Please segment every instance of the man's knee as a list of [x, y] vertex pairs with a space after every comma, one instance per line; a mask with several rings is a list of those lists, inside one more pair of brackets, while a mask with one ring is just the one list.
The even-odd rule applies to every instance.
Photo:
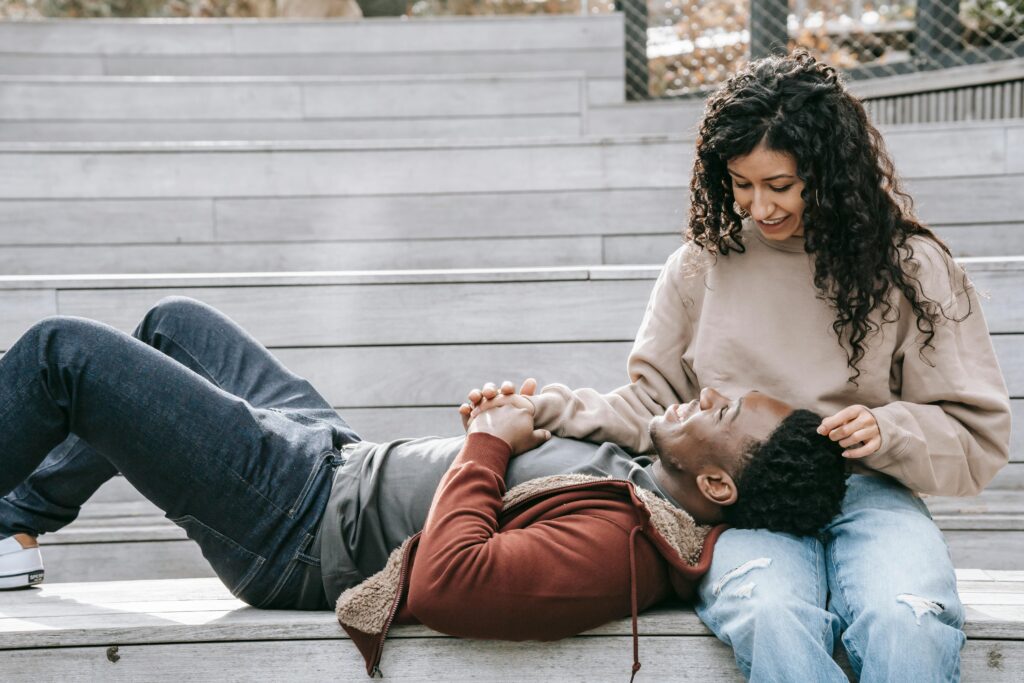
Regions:
[[133, 333], [135, 337], [144, 340], [152, 338], [161, 322], [170, 319], [187, 319], [194, 320], [206, 315], [210, 310], [209, 306], [198, 300], [186, 296], [172, 295], [163, 298], [149, 309]]

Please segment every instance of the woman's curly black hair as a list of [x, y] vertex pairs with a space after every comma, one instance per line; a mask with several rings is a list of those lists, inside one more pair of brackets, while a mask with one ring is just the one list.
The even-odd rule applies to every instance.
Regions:
[[896, 319], [888, 294], [895, 285], [909, 301], [924, 339], [921, 352], [930, 345], [942, 308], [921, 293], [911, 267], [913, 250], [907, 239], [915, 234], [929, 237], [949, 255], [949, 248], [914, 217], [912, 200], [903, 190], [880, 133], [869, 121], [862, 103], [848, 92], [834, 69], [800, 49], [787, 57], [773, 56], [751, 62], [709, 97], [698, 133], [691, 185], [690, 222], [685, 237], [712, 253], [726, 255], [732, 251], [743, 252], [741, 216], [736, 207], [726, 162], [748, 154], [763, 142], [769, 150], [793, 155], [798, 175], [803, 182], [805, 250], [814, 256], [814, 286], [837, 313], [832, 327], [847, 356], [853, 384], [860, 375], [857, 365], [864, 355], [864, 340], [880, 323], [868, 318], [879, 307], [882, 322]]
[[766, 440], [755, 444], [745, 452], [739, 473], [733, 475], [737, 488], [737, 503], [721, 508], [725, 522], [737, 528], [760, 528], [797, 535], [814, 535], [839, 513], [846, 486], [845, 466], [842, 455], [843, 448], [828, 438], [817, 433], [822, 417], [808, 410], [796, 410], [781, 422]]

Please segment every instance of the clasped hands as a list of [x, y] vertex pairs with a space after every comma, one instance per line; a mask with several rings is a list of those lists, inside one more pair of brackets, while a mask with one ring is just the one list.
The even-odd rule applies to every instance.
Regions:
[[[524, 397], [535, 394], [537, 386], [536, 380], [530, 378], [525, 380], [518, 394], [510, 381], [504, 381], [499, 389], [492, 383], [485, 384], [483, 388], [470, 391], [465, 402], [460, 407], [463, 425], [467, 432], [482, 431], [495, 435], [509, 443], [516, 455], [536, 446], [550, 438], [550, 433], [545, 430], [534, 430], [533, 418], [534, 408], [533, 403]], [[865, 405], [851, 405], [830, 416], [824, 418], [818, 429], [819, 434], [827, 436], [844, 448], [843, 456], [852, 459], [862, 458], [877, 452], [881, 445], [881, 434], [876, 418]], [[478, 419], [499, 409], [501, 410], [484, 420]], [[510, 438], [515, 440], [515, 446]]]
[[486, 433], [501, 439], [509, 445], [514, 456], [535, 448], [549, 439], [551, 435], [548, 431], [534, 428], [534, 405], [523, 396], [532, 395], [536, 389], [536, 381], [531, 378], [525, 381], [517, 394], [512, 382], [504, 382], [499, 390], [493, 383], [486, 383], [482, 389], [474, 389], [467, 395], [467, 402], [461, 405], [459, 411], [467, 434]]

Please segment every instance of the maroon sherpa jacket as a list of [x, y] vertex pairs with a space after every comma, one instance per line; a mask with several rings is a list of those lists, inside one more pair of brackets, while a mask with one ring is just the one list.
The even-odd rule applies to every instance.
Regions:
[[710, 565], [714, 541], [725, 527], [698, 526], [688, 514], [627, 481], [581, 475], [556, 475], [526, 482], [506, 493], [504, 477], [512, 451], [503, 440], [486, 434], [472, 434], [438, 487], [424, 529], [393, 552], [384, 570], [340, 595], [335, 610], [340, 623], [363, 654], [369, 675], [378, 674], [384, 641], [392, 623], [421, 623], [442, 633], [469, 638], [516, 640], [553, 640], [571, 636], [628, 615], [633, 615], [634, 673], [639, 669], [636, 629], [636, 614], [672, 595], [691, 600], [696, 585]]

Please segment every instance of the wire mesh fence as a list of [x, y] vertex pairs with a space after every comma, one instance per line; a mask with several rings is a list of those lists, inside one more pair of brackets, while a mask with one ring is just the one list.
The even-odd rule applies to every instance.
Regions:
[[[716, 87], [726, 76], [751, 58], [802, 47], [849, 73], [854, 78], [895, 75], [1024, 57], [1024, 0], [840, 0], [622, 0], [628, 21], [628, 4], [646, 5], [649, 21], [645, 41], [649, 80], [646, 92], [641, 86], [626, 90], [631, 100], [698, 94]], [[627, 72], [639, 72], [638, 68], [627, 65]], [[638, 52], [627, 48], [627, 56]]]

